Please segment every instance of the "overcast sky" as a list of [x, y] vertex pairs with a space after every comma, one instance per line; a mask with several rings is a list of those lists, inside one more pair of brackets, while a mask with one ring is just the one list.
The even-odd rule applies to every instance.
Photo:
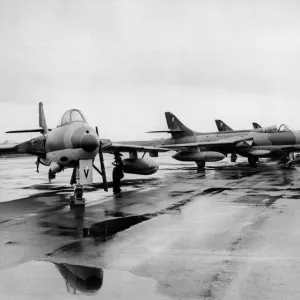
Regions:
[[144, 131], [166, 129], [164, 111], [171, 111], [190, 128], [199, 131], [215, 131], [214, 118], [221, 118], [232, 127], [238, 129], [250, 128], [253, 121], [266, 125], [286, 123], [300, 130], [300, 2], [268, 0], [235, 1], [139, 0], [62, 0], [0, 0], [0, 141], [5, 139], [18, 140], [30, 137], [30, 135], [5, 135], [4, 130], [34, 128], [38, 126], [38, 102], [43, 101], [49, 127], [54, 127], [65, 110], [76, 107], [83, 111], [91, 125], [98, 125], [101, 137], [115, 140], [129, 140], [154, 138]]

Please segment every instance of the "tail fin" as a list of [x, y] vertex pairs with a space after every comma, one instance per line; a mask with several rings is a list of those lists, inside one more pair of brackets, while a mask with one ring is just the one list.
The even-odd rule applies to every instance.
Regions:
[[195, 134], [201, 134], [201, 133], [193, 131], [184, 125], [175, 115], [170, 112], [165, 112], [166, 121], [167, 121], [168, 130], [150, 131], [147, 133], [170, 133], [172, 136], [172, 138], [178, 138], [188, 136], [192, 136]]
[[167, 120], [167, 125], [173, 138], [176, 137], [188, 136], [193, 135], [194, 131], [193, 131], [184, 125], [175, 115], [170, 112], [165, 112], [166, 122]]
[[255, 123], [251, 123], [253, 124], [253, 128], [256, 129], [262, 128], [262, 126], [258, 125], [260, 124], [253, 122]]
[[227, 124], [220, 120], [215, 120], [215, 122], [217, 126], [219, 132], [226, 131], [232, 131], [234, 130], [227, 125]]
[[8, 133], [28, 133], [39, 132], [43, 134], [44, 135], [48, 133], [51, 129], [48, 129], [45, 118], [43, 107], [43, 103], [41, 101], [39, 104], [39, 124], [40, 128], [32, 129], [19, 130], [9, 131], [5, 132]]
[[46, 122], [46, 120], [43, 107], [43, 103], [41, 101], [39, 104], [39, 125], [42, 129], [42, 134], [47, 134], [48, 132], [48, 128]]

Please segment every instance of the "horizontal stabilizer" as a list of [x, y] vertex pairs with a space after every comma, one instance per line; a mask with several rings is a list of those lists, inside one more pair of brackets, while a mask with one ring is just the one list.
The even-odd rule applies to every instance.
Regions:
[[[35, 133], [33, 132], [43, 133], [44, 131], [44, 129], [43, 128], [39, 128], [37, 129], [32, 129], [20, 130], [8, 131], [5, 133]], [[48, 131], [51, 131], [51, 129], [48, 129]]]
[[149, 146], [131, 145], [122, 144], [112, 143], [112, 144], [108, 146], [103, 148], [103, 151], [107, 153], [120, 152], [132, 152], [136, 151], [145, 152], [165, 152], [170, 150], [161, 147]]
[[5, 133], [24, 133], [33, 132], [37, 132], [41, 133], [43, 130], [43, 128], [38, 128], [40, 129], [34, 129], [20, 130], [8, 131]]
[[18, 150], [18, 144], [0, 144], [0, 157], [1, 155], [10, 154], [15, 154], [19, 153]]
[[160, 131], [150, 131], [145, 133], [181, 133], [185, 131], [179, 130], [162, 130]]

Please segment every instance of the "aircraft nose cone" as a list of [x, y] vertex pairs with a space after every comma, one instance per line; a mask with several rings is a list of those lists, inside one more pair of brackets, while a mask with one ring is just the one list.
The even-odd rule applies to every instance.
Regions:
[[99, 148], [99, 140], [94, 136], [90, 134], [86, 134], [88, 135], [84, 135], [84, 136], [81, 140], [81, 148], [87, 152], [92, 152], [97, 149], [98, 146]]

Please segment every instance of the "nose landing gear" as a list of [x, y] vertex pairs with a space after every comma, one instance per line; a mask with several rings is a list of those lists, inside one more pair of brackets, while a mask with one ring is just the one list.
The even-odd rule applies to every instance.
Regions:
[[56, 178], [55, 172], [54, 174], [51, 170], [52, 169], [49, 169], [48, 174], [48, 179], [50, 183], [51, 181], [51, 180]]
[[79, 168], [80, 167], [75, 167], [73, 170], [71, 179], [70, 184], [73, 185], [74, 183], [74, 192], [73, 196], [70, 197], [70, 206], [72, 207], [77, 206], [81, 206], [85, 205], [85, 198], [83, 198], [84, 186], [80, 184], [79, 179], [80, 181]]
[[83, 194], [84, 188], [82, 185], [78, 184], [77, 183], [74, 187], [74, 194], [70, 199], [70, 206], [80, 206], [85, 205], [85, 198], [83, 198]]

